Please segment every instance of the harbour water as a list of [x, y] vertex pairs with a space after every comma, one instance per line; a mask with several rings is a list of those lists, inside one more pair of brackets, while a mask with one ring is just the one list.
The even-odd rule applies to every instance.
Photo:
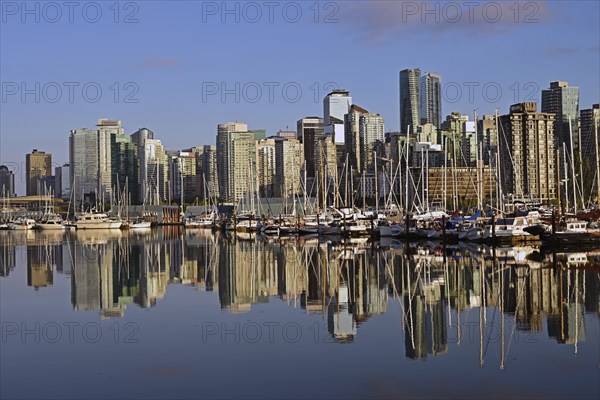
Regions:
[[227, 235], [165, 227], [146, 231], [0, 232], [0, 317], [1, 323], [0, 398], [308, 398], [489, 397], [600, 398], [600, 250], [580, 249], [575, 252], [554, 252], [531, 245], [494, 248], [476, 244], [444, 246], [437, 242], [405, 243], [395, 240], [334, 239], [312, 238], [267, 239], [250, 235]]

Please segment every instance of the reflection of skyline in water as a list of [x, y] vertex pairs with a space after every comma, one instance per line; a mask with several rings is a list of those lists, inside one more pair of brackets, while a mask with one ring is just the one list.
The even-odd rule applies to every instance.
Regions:
[[[447, 353], [449, 341], [467, 327], [460, 320], [461, 311], [473, 309], [478, 314], [481, 337], [489, 337], [493, 329], [501, 327], [503, 334], [513, 329], [522, 332], [542, 332], [545, 319], [548, 336], [560, 343], [574, 344], [585, 339], [584, 313], [599, 313], [600, 285], [597, 262], [598, 252], [542, 255], [533, 248], [523, 248], [453, 247], [445, 250], [429, 246], [384, 248], [376, 244], [343, 244], [313, 240], [293, 241], [233, 240], [207, 233], [184, 233], [177, 229], [159, 229], [146, 235], [100, 232], [79, 232], [75, 235], [0, 234], [0, 276], [8, 276], [17, 264], [17, 247], [25, 246], [27, 285], [39, 290], [52, 285], [55, 272], [71, 276], [71, 304], [76, 311], [97, 311], [102, 318], [122, 317], [131, 303], [143, 308], [154, 308], [165, 295], [169, 284], [185, 284], [207, 292], [217, 291], [221, 308], [232, 313], [246, 313], [257, 303], [267, 303], [276, 297], [290, 306], [325, 317], [330, 335], [339, 343], [353, 342], [359, 333], [359, 327], [373, 316], [387, 312], [389, 302], [398, 302], [402, 310], [401, 320], [407, 358], [420, 359]], [[507, 328], [498, 313], [513, 321]]]

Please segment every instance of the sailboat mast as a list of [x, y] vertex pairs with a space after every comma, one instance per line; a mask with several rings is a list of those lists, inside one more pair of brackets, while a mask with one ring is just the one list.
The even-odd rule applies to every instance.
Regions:
[[578, 137], [578, 148], [579, 164], [580, 186], [580, 195], [581, 197], [582, 207], [584, 210], [586, 206], [585, 203], [584, 190], [583, 171], [582, 150], [582, 143], [581, 132], [580, 128], [577, 129]]
[[407, 129], [406, 146], [406, 160], [405, 181], [405, 212], [408, 213], [409, 211], [408, 189], [409, 175], [409, 158], [410, 136], [410, 130], [411, 126], [409, 124]]
[[495, 110], [495, 129], [497, 145], [496, 160], [496, 165], [495, 165], [498, 182], [497, 199], [497, 206], [501, 211], [503, 215], [505, 211], [504, 206], [502, 173], [500, 151], [501, 147], [500, 134], [500, 129], [498, 119], [498, 112], [499, 111]]
[[426, 170], [425, 174], [426, 182], [426, 189], [425, 187], [426, 193], [426, 203], [428, 213], [429, 211], [429, 207], [430, 203], [429, 198], [429, 147], [427, 147], [426, 152], [426, 162], [425, 160], [426, 166]]
[[576, 195], [577, 187], [576, 182], [577, 182], [575, 173], [574, 156], [572, 127], [571, 123], [571, 119], [569, 117], [569, 134], [570, 146], [571, 162], [571, 166], [573, 181], [573, 191], [574, 209], [574, 213], [577, 213], [577, 199]]
[[592, 110], [593, 114], [593, 118], [592, 118], [594, 126], [594, 137], [595, 147], [596, 169], [596, 175], [597, 183], [596, 187], [597, 193], [597, 206], [600, 207], [600, 161], [599, 154], [598, 131], [598, 127], [600, 120], [597, 120], [595, 113]]
[[447, 158], [448, 160], [447, 153], [447, 147], [448, 139], [446, 136], [444, 139], [444, 159], [443, 180], [443, 206], [444, 212], [447, 212]]
[[426, 208], [424, 204], [425, 200], [425, 185], [424, 164], [424, 148], [422, 145], [421, 150], [421, 200], [421, 205], [422, 209]]
[[375, 175], [375, 205], [376, 215], [378, 215], [379, 205], [379, 199], [378, 184], [378, 180], [377, 159], [377, 154], [374, 150], [373, 155], [374, 159]]
[[567, 166], [566, 149], [566, 145], [563, 141], [563, 164], [565, 168], [565, 199], [566, 211], [568, 214], [569, 210], [569, 197], [568, 193], [569, 189], [568, 182], [568, 175], [567, 170], [568, 172]]
[[366, 208], [366, 199], [365, 176], [365, 172], [363, 169], [362, 174], [362, 200], [363, 208]]

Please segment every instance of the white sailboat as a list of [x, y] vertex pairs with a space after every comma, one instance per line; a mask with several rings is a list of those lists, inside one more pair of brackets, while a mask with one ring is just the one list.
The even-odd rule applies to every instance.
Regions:
[[36, 224], [35, 220], [28, 218], [19, 218], [7, 224], [9, 230], [33, 230]]
[[67, 226], [60, 215], [55, 213], [53, 210], [54, 208], [52, 202], [52, 194], [51, 190], [46, 190], [46, 198], [45, 211], [43, 216], [41, 220], [35, 225], [35, 229], [43, 230], [62, 231], [67, 230]]

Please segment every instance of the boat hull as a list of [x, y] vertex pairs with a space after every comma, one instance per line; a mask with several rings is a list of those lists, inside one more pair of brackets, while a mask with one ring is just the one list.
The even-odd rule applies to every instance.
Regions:
[[147, 229], [151, 228], [151, 222], [142, 222], [138, 223], [133, 223], [129, 224], [129, 228], [132, 229]]
[[103, 221], [97, 222], [98, 221], [90, 223], [82, 222], [78, 222], [76, 225], [76, 229], [120, 229], [122, 224], [121, 222], [117, 221]]
[[42, 224], [37, 224], [36, 228], [43, 231], [65, 231], [67, 228], [67, 226], [63, 224]]

